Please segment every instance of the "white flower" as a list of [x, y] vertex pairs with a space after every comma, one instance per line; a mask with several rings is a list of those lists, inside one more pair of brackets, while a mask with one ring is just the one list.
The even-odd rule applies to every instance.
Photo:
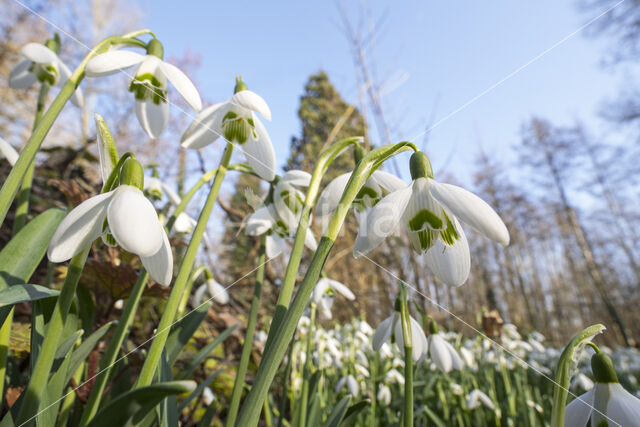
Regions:
[[209, 387], [205, 387], [203, 390], [202, 395], [203, 402], [205, 406], [208, 406], [212, 404], [215, 399], [215, 397], [212, 391]]
[[83, 202], [72, 210], [59, 225], [50, 242], [48, 250], [48, 257], [51, 262], [63, 262], [71, 258], [106, 232], [106, 225], [118, 244], [127, 251], [138, 255], [152, 278], [161, 284], [167, 285], [171, 282], [173, 267], [172, 253], [166, 233], [151, 202], [145, 198], [141, 190], [136, 187], [128, 185], [121, 185], [114, 190], [94, 196]]
[[[38, 81], [43, 82], [47, 82], [52, 86], [62, 87], [71, 76], [71, 72], [67, 66], [63, 63], [55, 52], [43, 44], [35, 43], [28, 43], [20, 49], [20, 53], [23, 58], [11, 71], [8, 81], [10, 87], [16, 89], [26, 89], [30, 87]], [[80, 89], [76, 89], [70, 100], [77, 106], [81, 107], [83, 103], [83, 97]]]
[[474, 368], [475, 366], [475, 361], [474, 356], [471, 350], [470, 350], [465, 347], [461, 347], [460, 350], [460, 355], [469, 368]]
[[[404, 354], [404, 345], [402, 329], [402, 324], [399, 312], [394, 312], [393, 315], [382, 321], [376, 329], [372, 339], [372, 347], [375, 351], [379, 351], [383, 344], [390, 339], [392, 334], [402, 353]], [[419, 322], [418, 322], [410, 316], [411, 331], [412, 337], [412, 358], [414, 362], [417, 362], [423, 354], [426, 354], [428, 347], [427, 339], [423, 330]]]
[[155, 177], [145, 176], [143, 190], [148, 192], [159, 199], [162, 198], [162, 194], [166, 194], [169, 200], [172, 204], [176, 206], [181, 203], [181, 199], [179, 195], [174, 191], [172, 187], [159, 179]]
[[331, 319], [332, 315], [331, 310], [334, 298], [336, 294], [340, 294], [349, 300], [354, 300], [355, 296], [348, 287], [338, 281], [326, 278], [321, 278], [316, 285], [311, 297], [311, 301], [315, 303], [322, 317], [326, 319]]
[[467, 409], [472, 410], [478, 408], [481, 404], [490, 409], [490, 410], [494, 410], [495, 406], [492, 400], [483, 392], [479, 390], [475, 389], [468, 394], [466, 402]]
[[440, 371], [447, 373], [453, 369], [455, 370], [459, 370], [463, 368], [464, 364], [454, 347], [448, 342], [441, 337], [440, 333], [436, 333], [429, 336], [429, 355], [433, 362]]
[[384, 384], [379, 386], [379, 389], [377, 395], [377, 400], [384, 404], [388, 406], [391, 402], [392, 398], [391, 393], [391, 391], [389, 387]]
[[197, 90], [191, 81], [179, 68], [163, 60], [163, 51], [161, 43], [155, 39], [149, 42], [146, 55], [124, 50], [112, 50], [94, 57], [86, 64], [86, 75], [90, 77], [99, 77], [113, 74], [137, 65], [137, 69], [128, 89], [135, 94], [135, 109], [138, 120], [147, 134], [154, 139], [159, 137], [166, 127], [169, 116], [169, 106], [167, 102], [167, 94], [168, 80], [172, 83], [175, 88], [194, 111], [199, 112], [202, 107], [200, 96]]
[[390, 383], [391, 384], [396, 383], [394, 384], [404, 385], [405, 383], [405, 379], [403, 375], [397, 370], [395, 369], [390, 369], [385, 376], [386, 381]]
[[348, 393], [355, 397], [359, 394], [359, 387], [357, 382], [353, 375], [342, 376], [334, 388], [336, 393], [343, 389], [346, 383]]
[[464, 390], [462, 386], [456, 383], [450, 383], [450, 387], [453, 394], [456, 395], [461, 396], [464, 392]]
[[[266, 233], [266, 253], [269, 258], [275, 257], [286, 250], [285, 238], [294, 236], [297, 228], [300, 215], [299, 209], [297, 215], [293, 214], [290, 206], [296, 206], [303, 195], [295, 186], [308, 186], [311, 177], [307, 172], [296, 170], [290, 170], [280, 180], [279, 184], [273, 188], [273, 202], [264, 204], [247, 219], [245, 234], [253, 236], [258, 236]], [[317, 243], [310, 228], [307, 228], [305, 238], [305, 246], [314, 251], [317, 249]]]
[[[376, 170], [372, 174], [367, 180], [356, 196], [352, 204], [356, 212], [362, 212], [373, 207], [385, 196], [390, 193], [406, 187], [406, 183], [399, 178], [387, 172]], [[352, 173], [350, 172], [341, 175], [332, 180], [325, 188], [318, 199], [316, 206], [316, 211], [319, 217], [332, 213], [337, 207]]]
[[637, 425], [640, 418], [640, 400], [624, 389], [618, 382], [614, 383], [596, 383], [591, 390], [575, 399], [566, 407], [565, 420], [565, 426], [570, 427], [582, 427], [586, 426], [590, 417], [592, 426], [599, 426], [601, 421], [607, 421], [609, 425], [632, 426]]
[[0, 154], [5, 157], [11, 166], [14, 166], [19, 156], [18, 152], [17, 152], [13, 146], [6, 141], [0, 137]]
[[210, 278], [205, 283], [198, 287], [194, 293], [193, 300], [193, 305], [197, 307], [202, 304], [204, 294], [207, 292], [213, 300], [219, 304], [224, 305], [229, 303], [230, 299], [227, 289], [215, 280], [216, 279]]
[[430, 178], [419, 177], [405, 188], [392, 192], [375, 205], [367, 214], [366, 221], [362, 222], [354, 246], [354, 257], [360, 257], [374, 249], [401, 224], [407, 231], [414, 250], [419, 254], [425, 254], [427, 265], [436, 276], [445, 283], [454, 286], [462, 285], [467, 279], [470, 271], [470, 255], [467, 240], [458, 219], [490, 238], [504, 245], [509, 244], [509, 234], [503, 222], [488, 204], [472, 193], [454, 185], [440, 183]]
[[275, 176], [275, 153], [269, 136], [264, 126], [255, 113], [256, 112], [263, 116], [267, 120], [271, 121], [271, 112], [265, 100], [254, 92], [244, 89], [247, 86], [238, 79], [235, 94], [227, 101], [213, 105], [204, 109], [196, 118], [182, 136], [182, 145], [187, 148], [200, 149], [214, 142], [221, 136], [231, 143], [238, 143], [242, 148], [249, 164], [258, 176], [267, 181], [272, 181]]

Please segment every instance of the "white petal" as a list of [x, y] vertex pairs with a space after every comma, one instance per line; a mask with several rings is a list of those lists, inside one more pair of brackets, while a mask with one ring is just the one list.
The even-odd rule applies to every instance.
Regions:
[[5, 157], [11, 166], [13, 166], [17, 160], [19, 156], [18, 152], [6, 141], [0, 137], [0, 154]]
[[393, 324], [396, 317], [396, 312], [381, 322], [376, 329], [372, 338], [372, 347], [374, 351], [379, 351], [383, 344], [388, 341], [391, 335], [393, 328]]
[[444, 339], [436, 333], [430, 336], [429, 351], [430, 356], [437, 368], [443, 372], [447, 373], [451, 371], [452, 367], [452, 362], [451, 355]]
[[86, 200], [73, 209], [63, 220], [59, 225], [50, 242], [48, 250], [48, 257], [50, 261], [55, 263], [66, 261], [77, 254], [101, 235], [108, 205], [114, 193], [114, 191], [97, 195]]
[[247, 221], [245, 232], [248, 235], [253, 236], [257, 236], [263, 234], [272, 228], [275, 222], [266, 206], [263, 206], [250, 215]]
[[22, 47], [20, 52], [27, 58], [34, 62], [45, 64], [54, 64], [58, 61], [58, 57], [55, 52], [43, 45], [38, 43], [29, 43]]
[[349, 375], [347, 378], [347, 388], [350, 394], [354, 397], [358, 395], [359, 391], [359, 387], [357, 382], [353, 376]]
[[279, 236], [275, 234], [266, 237], [266, 254], [269, 259], [275, 258], [286, 250], [286, 242]]
[[163, 244], [164, 229], [160, 223], [155, 209], [149, 200], [145, 198], [142, 192], [135, 187], [127, 185], [121, 185], [114, 191], [114, 195], [108, 207], [107, 218], [110, 230], [119, 245], [127, 251], [143, 257], [149, 257], [157, 253]]
[[174, 86], [180, 94], [195, 112], [199, 112], [202, 108], [202, 104], [200, 96], [196, 88], [190, 79], [182, 71], [172, 64], [163, 61], [160, 65], [160, 68], [167, 78]]
[[627, 391], [618, 383], [613, 383], [609, 385], [611, 396], [607, 409], [607, 416], [620, 425], [625, 426], [637, 425], [640, 420], [640, 400]]
[[493, 240], [505, 246], [509, 244], [509, 233], [504, 223], [495, 211], [484, 201], [474, 194], [460, 187], [454, 185], [439, 183], [430, 179], [430, 190], [435, 199], [439, 201], [446, 209], [450, 211], [461, 221]]
[[[60, 59], [57, 63], [57, 66], [60, 73], [60, 78], [56, 81], [56, 86], [61, 87], [68, 81], [72, 74], [70, 70]], [[84, 103], [83, 95], [81, 90], [78, 86], [74, 92], [71, 97], [71, 101], [76, 107], [82, 108]]]
[[352, 173], [350, 172], [338, 176], [331, 181], [323, 190], [316, 204], [316, 215], [323, 216], [333, 212], [337, 208], [343, 193], [350, 178]]
[[99, 77], [114, 74], [122, 70], [133, 66], [141, 62], [145, 59], [145, 56], [131, 51], [121, 50], [113, 50], [102, 54], [98, 55], [90, 60], [86, 65], [85, 72], [88, 77]]
[[198, 287], [194, 293], [192, 301], [192, 305], [195, 307], [199, 307], [202, 303], [204, 295], [207, 290], [207, 284], [203, 284]]
[[440, 239], [429, 249], [425, 255], [425, 259], [428, 266], [435, 276], [446, 284], [452, 286], [459, 286], [466, 282], [470, 272], [470, 253], [467, 239], [462, 229], [453, 217], [454, 224], [459, 235], [459, 239], [451, 246], [444, 244]]
[[329, 286], [336, 292], [340, 294], [349, 300], [354, 300], [355, 296], [351, 290], [346, 286], [340, 282], [335, 280], [328, 279], [329, 281]]
[[228, 110], [228, 103], [217, 103], [206, 108], [201, 112], [187, 129], [182, 136], [181, 141], [182, 146], [186, 148], [199, 149], [216, 141], [222, 134], [222, 129], [221, 127], [222, 119]]
[[167, 286], [171, 283], [173, 270], [173, 261], [171, 247], [166, 233], [162, 229], [162, 245], [156, 253], [148, 257], [140, 256], [142, 264], [149, 274], [154, 280], [162, 285]]
[[169, 116], [169, 105], [165, 102], [160, 102], [160, 104], [154, 104], [151, 100], [141, 101], [136, 100], [135, 105], [135, 111], [140, 124], [148, 135], [153, 139], [158, 138], [164, 130], [167, 124]]
[[354, 246], [354, 256], [357, 258], [366, 254], [377, 247], [388, 235], [392, 233], [398, 224], [410, 200], [412, 193], [411, 185], [403, 189], [391, 193], [385, 197], [368, 212], [366, 220], [366, 224], [360, 227]]
[[326, 294], [327, 290], [330, 286], [330, 279], [324, 278], [318, 279], [318, 281], [312, 292], [311, 300], [315, 303], [318, 304]]
[[235, 104], [247, 109], [257, 112], [270, 122], [271, 119], [271, 113], [269, 108], [267, 104], [264, 99], [257, 94], [249, 90], [243, 90], [233, 95], [230, 101]]
[[296, 169], [287, 171], [282, 177], [281, 180], [290, 184], [299, 186], [308, 187], [310, 183], [312, 177], [310, 173], [300, 170], [294, 170]]
[[594, 401], [594, 393], [593, 389], [588, 392], [580, 396], [571, 402], [565, 409], [565, 427], [585, 427], [591, 415]]
[[312, 251], [316, 251], [317, 249], [317, 243], [315, 238], [311, 230], [311, 228], [307, 228], [306, 232], [305, 237], [304, 245]]
[[13, 68], [8, 79], [8, 83], [9, 87], [16, 89], [25, 89], [30, 87], [38, 80], [35, 74], [29, 71], [30, 68], [33, 63], [30, 59], [23, 59]]
[[187, 214], [185, 212], [181, 212], [177, 217], [174, 223], [173, 228], [176, 232], [181, 233], [191, 233], [197, 222]]
[[388, 193], [402, 189], [408, 185], [401, 179], [394, 175], [384, 171], [377, 170], [373, 172], [371, 177], [375, 180], [377, 184], [381, 187]]
[[[274, 206], [277, 216], [286, 227], [288, 232], [292, 235], [294, 234], [298, 225], [303, 202], [301, 201], [304, 197], [304, 194], [288, 183], [280, 180], [274, 189]], [[288, 205], [285, 201], [286, 197], [288, 200]]]
[[[426, 342], [426, 338], [420, 324], [412, 318], [410, 317], [411, 332], [412, 340], [412, 359], [415, 363], [420, 359], [424, 352], [424, 343], [423, 338]], [[398, 315], [394, 325], [394, 334], [397, 344], [404, 356], [404, 341], [402, 327], [402, 322], [399, 315]]]
[[226, 288], [219, 283], [215, 279], [210, 279], [206, 282], [208, 289], [209, 293], [214, 301], [221, 305], [228, 304], [230, 300], [230, 297]]
[[251, 136], [241, 146], [245, 154], [247, 161], [257, 175], [267, 181], [272, 181], [275, 177], [275, 162], [276, 162], [274, 149], [269, 136], [266, 130], [260, 120], [254, 116], [255, 129], [257, 134], [257, 140]]

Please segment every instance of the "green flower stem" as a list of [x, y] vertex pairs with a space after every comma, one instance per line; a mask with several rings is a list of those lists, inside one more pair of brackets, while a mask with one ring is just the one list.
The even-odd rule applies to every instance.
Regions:
[[572, 371], [572, 367], [575, 367], [574, 355], [596, 335], [600, 333], [605, 329], [604, 325], [596, 324], [585, 329], [573, 337], [562, 353], [557, 365], [555, 376], [551, 422], [551, 427], [564, 427], [565, 408]]
[[240, 399], [245, 385], [245, 377], [249, 362], [253, 345], [254, 334], [259, 310], [263, 281], [264, 281], [266, 257], [265, 236], [260, 237], [260, 252], [252, 302], [251, 304], [247, 327], [242, 350], [240, 362], [237, 370], [228, 413], [226, 422], [226, 426], [232, 427], [236, 419], [240, 403]]
[[[13, 226], [13, 236], [25, 225], [29, 209], [29, 202], [35, 167], [35, 161], [32, 161], [23, 179], [21, 189], [18, 196], [15, 218]], [[36, 106], [36, 110], [34, 118], [33, 129], [37, 127], [42, 117], [45, 107], [46, 101], [50, 87], [49, 82], [42, 82], [39, 93]]]
[[236, 426], [257, 426], [262, 405], [279, 366], [296, 329], [299, 320], [322, 270], [326, 260], [343, 224], [352, 202], [372, 172], [388, 158], [400, 152], [410, 149], [417, 151], [415, 145], [408, 143], [399, 143], [381, 147], [372, 151], [359, 162], [348, 182], [339, 204], [334, 213], [313, 257], [302, 282], [290, 307], [285, 314], [280, 327], [275, 331], [271, 346], [266, 348], [253, 386], [242, 408]]
[[80, 426], [86, 426], [93, 418], [99, 409], [103, 393], [110, 376], [111, 369], [116, 362], [121, 346], [125, 339], [129, 334], [131, 325], [134, 319], [137, 307], [149, 276], [145, 270], [142, 270], [128, 298], [113, 335], [101, 360], [100, 368], [97, 374], [88, 400], [81, 419]]
[[86, 261], [90, 248], [88, 246], [71, 259], [64, 284], [58, 297], [50, 320], [47, 327], [42, 347], [32, 372], [28, 386], [23, 393], [24, 399], [21, 405], [16, 425], [26, 424], [35, 425], [35, 420], [43, 394], [46, 388], [51, 368], [68, 313], [76, 292], [77, 285]]
[[380, 361], [380, 357], [379, 352], [375, 352], [373, 364], [372, 362], [371, 367], [371, 373], [372, 391], [372, 395], [370, 407], [370, 414], [369, 425], [372, 426], [376, 425], [376, 415], [377, 397], [378, 389], [377, 384], [378, 368]]
[[159, 362], [172, 325], [174, 321], [181, 298], [187, 284], [191, 270], [211, 213], [213, 209], [233, 151], [233, 144], [228, 143], [223, 154], [210, 191], [195, 228], [180, 267], [155, 335], [139, 377], [134, 388], [147, 386], [151, 384]]
[[28, 140], [17, 161], [0, 190], [0, 224], [4, 222], [7, 213], [22, 184], [23, 180], [43, 141], [64, 106], [84, 78], [85, 67], [88, 61], [100, 53], [106, 52], [109, 47], [115, 44], [142, 47], [147, 45], [134, 37], [151, 32], [147, 30], [142, 30], [122, 36], [115, 36], [107, 38], [96, 45], [75, 70], [55, 98]]
[[303, 370], [303, 382], [300, 403], [299, 414], [299, 426], [306, 426], [307, 411], [309, 395], [309, 381], [311, 374], [311, 354], [313, 339], [313, 328], [315, 324], [317, 308], [315, 303], [312, 302], [310, 308], [311, 309], [309, 326], [307, 334], [305, 363]]
[[342, 153], [351, 145], [359, 145], [362, 141], [362, 137], [353, 137], [341, 140], [334, 143], [322, 153], [314, 169], [310, 183], [306, 195], [295, 236], [291, 253], [280, 290], [272, 322], [268, 333], [268, 337], [265, 346], [265, 351], [270, 345], [274, 335], [280, 326], [291, 300], [303, 252], [306, 233], [309, 226], [310, 216], [319, 192], [320, 185], [326, 171], [335, 158]]
[[413, 370], [412, 347], [412, 336], [410, 319], [407, 304], [406, 285], [401, 281], [400, 292], [400, 310], [404, 349], [404, 358], [405, 392], [404, 401], [405, 405], [403, 414], [405, 427], [413, 427]]

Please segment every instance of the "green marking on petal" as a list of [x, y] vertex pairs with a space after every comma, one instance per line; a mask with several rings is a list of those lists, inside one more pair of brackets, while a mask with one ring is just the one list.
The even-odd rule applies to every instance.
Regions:
[[448, 217], [445, 212], [446, 224], [447, 225], [446, 229], [440, 232], [440, 236], [445, 244], [452, 246], [456, 240], [460, 239], [460, 235], [459, 235], [449, 217]]
[[231, 142], [235, 141], [242, 145], [244, 143], [249, 139], [250, 132], [254, 139], [257, 139], [257, 135], [254, 122], [252, 118], [245, 118], [232, 111], [228, 111], [223, 118], [222, 122], [222, 126], [225, 139]]
[[425, 251], [431, 247], [434, 243], [437, 237], [436, 233], [432, 230], [428, 229], [423, 229], [425, 230], [418, 231], [417, 234], [420, 244], [422, 251]]
[[165, 86], [156, 76], [151, 73], [145, 73], [136, 76], [132, 81], [129, 88], [130, 92], [134, 93], [135, 98], [139, 101], [151, 100], [154, 104], [159, 105], [163, 102], [166, 102], [167, 94]]
[[415, 231], [420, 231], [424, 229], [426, 224], [429, 228], [438, 230], [443, 228], [443, 223], [442, 219], [432, 212], [428, 210], [424, 209], [416, 214], [409, 222], [409, 226], [410, 230]]
[[39, 64], [34, 62], [29, 69], [29, 71], [36, 75], [39, 82], [43, 83], [47, 82], [49, 84], [53, 86], [57, 82], [58, 78], [58, 71], [55, 66], [51, 65]]

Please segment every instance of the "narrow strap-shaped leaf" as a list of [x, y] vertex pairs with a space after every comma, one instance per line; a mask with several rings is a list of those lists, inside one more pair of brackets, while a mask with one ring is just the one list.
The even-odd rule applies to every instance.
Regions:
[[172, 395], [177, 395], [193, 391], [196, 387], [196, 383], [192, 381], [173, 381], [171, 382], [159, 383], [136, 389], [122, 394], [105, 406], [93, 419], [89, 425], [91, 427], [108, 427], [124, 425], [132, 426], [141, 423], [146, 416], [166, 397]]
[[72, 354], [70, 364], [69, 371], [66, 380], [68, 383], [73, 374], [78, 368], [83, 361], [87, 359], [89, 355], [103, 336], [118, 322], [114, 321], [111, 321], [102, 326], [83, 341], [80, 346], [77, 347]]
[[202, 305], [184, 317], [172, 328], [168, 338], [167, 339], [165, 347], [168, 357], [169, 365], [173, 366], [183, 348], [184, 348], [206, 316], [208, 311], [212, 304], [210, 303], [202, 304]]
[[344, 416], [342, 423], [342, 425], [350, 425], [354, 423], [358, 414], [370, 405], [370, 399], [364, 399], [356, 403], [355, 403], [349, 407]]
[[307, 421], [306, 425], [311, 427], [320, 425], [322, 420], [321, 421], [322, 413], [321, 398], [319, 394], [315, 394], [313, 399], [312, 399], [308, 413]]
[[[178, 426], [178, 418], [177, 401], [175, 395], [171, 395], [162, 400], [160, 407], [160, 427]], [[159, 367], [160, 373], [161, 382], [173, 381], [173, 376], [166, 351], [164, 351], [162, 357], [161, 363]]]
[[33, 284], [16, 284], [0, 291], [0, 307], [5, 307], [14, 305], [19, 303], [39, 300], [45, 298], [50, 298], [59, 295], [59, 291], [42, 286]]
[[239, 325], [239, 323], [228, 328], [221, 333], [211, 342], [204, 347], [199, 351], [191, 362], [188, 367], [187, 367], [177, 375], [176, 379], [184, 379], [188, 378], [219, 344], [223, 342]]
[[339, 401], [335, 406], [326, 421], [323, 425], [325, 427], [338, 427], [340, 423], [344, 417], [347, 411], [352, 398], [350, 396], [346, 396]]
[[208, 377], [198, 385], [196, 389], [191, 393], [182, 401], [178, 407], [178, 412], [182, 412], [189, 404], [192, 401], [199, 396], [208, 385], [224, 370], [220, 369], [215, 371]]

